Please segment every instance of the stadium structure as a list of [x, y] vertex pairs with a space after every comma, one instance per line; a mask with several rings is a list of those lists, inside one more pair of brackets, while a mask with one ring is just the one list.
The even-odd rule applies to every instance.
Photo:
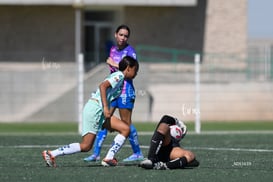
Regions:
[[[77, 87], [78, 83], [78, 67], [77, 62], [79, 54], [84, 54], [84, 102], [88, 99], [90, 93], [108, 73], [105, 61], [109, 47], [113, 42], [115, 28], [120, 24], [127, 24], [131, 28], [132, 34], [128, 42], [136, 48], [141, 65], [139, 74], [135, 81], [137, 97], [135, 109], [133, 117], [135, 121], [156, 121], [164, 114], [171, 114], [183, 119], [192, 121], [197, 113], [201, 114], [201, 120], [269, 120], [273, 118], [272, 93], [273, 64], [272, 59], [272, 41], [259, 43], [247, 40], [247, 0], [231, 0], [227, 1], [215, 0], [131, 0], [127, 1], [113, 0], [0, 0], [0, 21], [1, 25], [0, 34], [0, 78], [1, 90], [0, 94], [1, 112], [0, 121], [77, 121], [78, 111]], [[194, 57], [197, 53], [201, 55], [200, 86], [200, 110], [195, 109], [195, 88]]]

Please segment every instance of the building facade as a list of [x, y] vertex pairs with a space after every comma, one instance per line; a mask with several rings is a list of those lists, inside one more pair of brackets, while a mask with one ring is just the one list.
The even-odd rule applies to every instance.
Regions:
[[165, 47], [184, 50], [189, 50], [201, 52], [245, 54], [246, 50], [247, 36], [247, 0], [238, 1], [236, 0], [224, 1], [220, 0], [196, 0], [142, 1], [137, 0], [125, 2], [120, 0], [99, 0], [95, 1], [91, 0], [50, 0], [46, 1], [42, 0], [0, 0], [0, 21], [1, 25], [0, 34], [0, 61], [39, 61], [44, 57], [57, 61], [75, 61], [75, 55], [79, 52], [84, 52], [88, 64], [96, 63], [104, 60], [106, 52], [106, 46], [112, 41], [115, 28], [120, 24], [127, 24], [131, 27], [132, 35], [130, 39], [130, 43], [135, 46], [142, 45], [147, 45]]
[[[203, 73], [202, 81], [208, 77], [215, 79], [219, 84], [218, 78], [226, 77], [231, 78], [222, 73], [223, 68], [237, 72], [245, 69], [247, 48], [247, 0], [160, 0], [131, 0], [126, 2], [119, 0], [0, 0], [0, 75], [2, 88], [0, 94], [1, 108], [4, 108], [0, 112], [2, 121], [76, 121], [78, 116], [77, 85], [77, 67], [76, 62], [79, 53], [84, 53], [85, 69], [89, 70], [99, 63], [104, 62], [108, 54], [107, 50], [114, 41], [114, 33], [117, 26], [121, 24], [127, 24], [131, 29], [131, 36], [128, 42], [136, 48], [142, 46], [166, 48], [173, 50], [185, 50], [191, 52], [198, 52], [204, 55], [213, 55], [214, 57], [202, 57], [203, 66], [211, 70], [210, 62], [220, 62], [220, 72], [207, 76]], [[171, 113], [180, 117], [184, 107], [183, 103], [188, 99], [194, 100], [194, 95], [181, 95], [181, 91], [187, 91], [189, 87], [181, 87], [187, 83], [193, 88], [193, 77], [187, 69], [189, 65], [182, 64], [177, 66], [174, 72], [173, 65], [166, 63], [161, 65], [155, 64], [150, 65], [143, 63], [139, 75], [135, 81], [138, 96], [133, 119], [139, 121], [152, 120], [157, 121], [162, 114]], [[105, 67], [100, 65], [86, 75], [84, 94], [87, 100], [90, 93], [106, 73], [100, 73]], [[202, 115], [211, 120], [217, 119], [213, 109], [206, 117], [202, 110]], [[222, 109], [222, 105], [215, 106], [214, 102], [209, 101], [208, 105], [202, 104], [207, 109], [213, 107]], [[165, 87], [174, 92], [170, 98], [166, 96]], [[150, 71], [159, 71], [158, 75], [153, 75], [148, 84]], [[165, 78], [161, 73], [172, 73]], [[239, 118], [233, 114], [230, 120]], [[173, 108], [169, 106], [173, 98]], [[190, 71], [194, 68], [192, 63], [190, 67]], [[169, 88], [172, 80], [173, 87]], [[179, 91], [176, 80], [180, 86]], [[224, 93], [220, 89], [219, 93]], [[240, 94], [237, 98], [242, 98]], [[210, 98], [214, 99], [214, 94]], [[176, 99], [181, 97], [181, 101]], [[225, 102], [224, 106], [228, 106]]]

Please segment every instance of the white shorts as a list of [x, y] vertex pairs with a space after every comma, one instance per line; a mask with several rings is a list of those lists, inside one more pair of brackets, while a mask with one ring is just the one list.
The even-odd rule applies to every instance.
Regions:
[[104, 121], [105, 120], [102, 108], [101, 107], [97, 101], [93, 100], [90, 99], [85, 105], [83, 111], [83, 115], [82, 132], [82, 136], [83, 136], [89, 133], [97, 134], [97, 133], [101, 128]]

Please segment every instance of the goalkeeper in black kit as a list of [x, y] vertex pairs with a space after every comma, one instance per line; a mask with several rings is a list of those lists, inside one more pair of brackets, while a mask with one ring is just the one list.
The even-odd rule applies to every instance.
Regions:
[[155, 169], [159, 170], [174, 169], [182, 169], [186, 167], [195, 167], [199, 166], [199, 162], [195, 158], [194, 153], [188, 150], [181, 148], [179, 143], [182, 138], [186, 135], [187, 129], [185, 124], [181, 121], [171, 116], [164, 115], [159, 122], [154, 133], [152, 137], [148, 154], [148, 158], [139, 163], [139, 167], [146, 169]]

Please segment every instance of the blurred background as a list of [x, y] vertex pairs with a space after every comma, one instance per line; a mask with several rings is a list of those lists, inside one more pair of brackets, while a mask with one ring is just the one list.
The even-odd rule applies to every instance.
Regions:
[[[273, 26], [271, 22], [273, 3], [269, 0], [231, 0], [227, 1], [221, 0], [148, 0], [133, 0], [127, 1], [113, 0], [0, 0], [0, 86], [0, 122], [78, 122], [81, 108], [98, 85], [109, 73], [105, 61], [108, 56], [109, 47], [115, 42], [114, 33], [117, 26], [121, 24], [127, 24], [131, 30], [129, 42], [136, 49], [140, 67], [139, 73], [134, 81], [137, 97], [133, 117], [133, 122], [149, 122], [158, 121], [163, 114], [172, 114], [185, 121], [194, 121], [198, 114], [202, 122], [211, 121], [227, 122], [232, 121], [273, 121]], [[196, 103], [196, 79], [194, 59], [196, 54], [200, 55], [200, 80], [199, 91], [200, 100]], [[83, 69], [78, 62], [83, 54]]]

